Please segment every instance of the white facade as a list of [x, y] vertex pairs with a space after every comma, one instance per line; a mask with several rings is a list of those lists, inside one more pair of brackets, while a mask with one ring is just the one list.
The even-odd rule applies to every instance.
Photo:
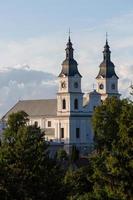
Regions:
[[100, 79], [99, 77], [97, 80], [97, 92], [101, 94], [101, 99], [104, 100], [108, 97], [114, 96], [118, 96], [118, 97], [120, 96], [118, 92], [118, 79], [114, 76], [110, 78], [103, 78], [102, 75]]

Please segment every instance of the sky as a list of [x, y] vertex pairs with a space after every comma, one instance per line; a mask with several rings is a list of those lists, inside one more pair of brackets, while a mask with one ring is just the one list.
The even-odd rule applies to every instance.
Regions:
[[71, 31], [71, 38], [75, 52], [75, 58], [77, 61], [79, 70], [83, 77], [82, 80], [82, 84], [83, 92], [90, 92], [93, 88], [93, 84], [96, 84], [95, 78], [97, 75], [99, 70], [99, 66], [102, 61], [102, 52], [106, 37], [106, 32], [108, 32], [108, 39], [112, 54], [111, 57], [116, 67], [115, 68], [116, 72], [119, 77], [119, 89], [123, 99], [123, 97], [130, 97], [129, 92], [130, 85], [133, 80], [133, 1], [131, 0], [59, 0], [0, 0], [0, 89], [1, 93], [0, 102], [0, 116], [4, 115], [18, 100], [27, 99], [55, 98], [58, 87], [57, 81], [57, 77], [61, 70], [61, 64], [65, 56], [65, 50], [68, 37], [69, 27]]

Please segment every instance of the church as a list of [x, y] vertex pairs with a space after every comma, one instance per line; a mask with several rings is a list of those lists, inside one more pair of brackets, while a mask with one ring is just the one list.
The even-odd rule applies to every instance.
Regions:
[[93, 141], [92, 117], [94, 109], [97, 106], [108, 97], [115, 96], [119, 98], [120, 96], [118, 89], [118, 77], [115, 72], [115, 66], [111, 60], [111, 53], [110, 49], [107, 38], [106, 41], [103, 52], [103, 60], [99, 67], [99, 72], [96, 78], [97, 86], [95, 90], [85, 95], [82, 91], [81, 84], [82, 76], [78, 69], [78, 64], [74, 57], [74, 51], [70, 36], [69, 36], [66, 48], [66, 55], [65, 59], [62, 63], [62, 68], [60, 73], [58, 76], [58, 89], [57, 94], [55, 99], [28, 100], [20, 100], [3, 116], [2, 121], [6, 123], [9, 115], [18, 111], [24, 111], [28, 114], [29, 118], [29, 124], [31, 125], [35, 124], [41, 128], [45, 133], [45, 139], [53, 143], [59, 144], [63, 145], [68, 153], [73, 145], [77, 146], [78, 149], [82, 152], [89, 148]]

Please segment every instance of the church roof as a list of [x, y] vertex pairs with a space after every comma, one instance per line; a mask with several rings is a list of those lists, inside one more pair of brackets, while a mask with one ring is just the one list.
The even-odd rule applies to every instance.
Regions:
[[57, 108], [57, 100], [55, 99], [43, 99], [39, 100], [21, 100], [16, 103], [14, 107], [13, 107], [4, 115], [2, 119], [7, 119], [8, 117], [11, 113], [15, 113], [19, 111], [24, 111], [31, 117], [41, 116], [54, 117], [56, 116]]
[[105, 61], [105, 60], [100, 64], [99, 68], [100, 66], [100, 70], [98, 76], [95, 78], [101, 78], [101, 76], [104, 78], [111, 78], [113, 76], [117, 77], [118, 79], [118, 77], [115, 72], [114, 68], [115, 68], [114, 64], [110, 61]]
[[77, 68], [78, 65], [76, 61], [75, 59], [74, 61], [73, 53], [73, 49], [71, 41], [70, 36], [69, 37], [66, 50], [66, 57], [62, 64], [62, 70], [60, 74], [59, 73], [59, 77], [61, 77], [65, 75], [66, 76], [71, 76], [80, 75], [78, 76], [82, 77], [78, 70], [78, 66]]
[[118, 77], [115, 72], [115, 66], [111, 60], [110, 55], [111, 53], [110, 48], [108, 44], [108, 42], [106, 39], [106, 43], [104, 47], [103, 56], [103, 60], [99, 67], [100, 69], [98, 74], [96, 78], [101, 78], [101, 76], [104, 78], [110, 78], [114, 76], [117, 78], [118, 78]]
[[61, 77], [65, 75], [66, 76], [73, 76], [77, 74], [78, 75], [81, 77], [81, 75], [78, 70], [77, 66], [77, 62], [73, 59], [65, 59], [62, 64], [62, 70], [60, 74], [59, 73], [59, 77]]

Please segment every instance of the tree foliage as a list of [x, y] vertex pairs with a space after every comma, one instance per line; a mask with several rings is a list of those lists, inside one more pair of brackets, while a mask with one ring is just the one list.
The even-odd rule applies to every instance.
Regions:
[[55, 161], [49, 158], [47, 147], [48, 147], [39, 128], [32, 126], [27, 125], [28, 116], [23, 112], [19, 112], [10, 115], [8, 122], [8, 127], [5, 131], [4, 135], [4, 139], [2, 142], [0, 149], [0, 199], [3, 200], [35, 200], [35, 199], [52, 200], [54, 196], [58, 194], [59, 199], [64, 198], [64, 193], [61, 192], [62, 186], [61, 179], [62, 173]]
[[102, 105], [97, 108], [93, 117], [93, 123], [95, 135], [95, 141], [97, 153], [91, 156], [92, 164], [94, 171], [92, 176], [94, 184], [94, 192], [97, 199], [122, 199], [120, 200], [132, 199], [133, 195], [133, 182], [132, 184], [133, 176], [133, 102], [126, 100], [120, 100], [116, 98], [108, 98]]
[[68, 160], [68, 156], [65, 150], [60, 148], [57, 152], [57, 157], [56, 155], [57, 159], [57, 160], [62, 161]]
[[79, 158], [79, 151], [75, 145], [73, 145], [72, 148], [70, 158], [71, 156], [71, 161], [74, 162], [78, 160]]
[[18, 200], [33, 200], [37, 199], [41, 200], [51, 200], [55, 199], [64, 200], [101, 200], [105, 199], [112, 200], [133, 200], [133, 120], [133, 102], [127, 99], [121, 100], [114, 98], [109, 98], [103, 102], [101, 106], [98, 106], [95, 110], [93, 118], [94, 138], [94, 151], [89, 156], [89, 165], [81, 168], [70, 168], [69, 163], [70, 159], [72, 164], [79, 160], [79, 153], [75, 147], [72, 148], [72, 153], [66, 162], [68, 162], [68, 167], [62, 172], [64, 160], [67, 156], [65, 152], [61, 150], [57, 153], [57, 160], [61, 167], [58, 166], [56, 161], [49, 158], [48, 150], [48, 146], [44, 140], [43, 135], [38, 127], [34, 126], [28, 126], [27, 123], [28, 117], [24, 112], [14, 114], [10, 116], [7, 129], [5, 130], [4, 137], [0, 147], [0, 200]]
[[109, 98], [102, 103], [102, 105], [96, 108], [93, 118], [94, 136], [94, 142], [95, 150], [89, 156], [89, 163], [87, 171], [81, 170], [71, 171], [66, 174], [65, 180], [67, 184], [71, 186], [72, 190], [69, 189], [68, 199], [73, 200], [101, 200], [105, 199], [112, 200], [132, 200], [133, 198], [133, 142], [133, 104], [131, 101], [124, 99], [125, 100], [120, 100], [116, 98]]
[[70, 167], [66, 173], [64, 180], [65, 186], [66, 189], [67, 187], [67, 198], [70, 199], [74, 199], [76, 200], [79, 196], [92, 190], [92, 184], [90, 179], [91, 169], [87, 167], [81, 167], [81, 168], [74, 170], [71, 168]]

